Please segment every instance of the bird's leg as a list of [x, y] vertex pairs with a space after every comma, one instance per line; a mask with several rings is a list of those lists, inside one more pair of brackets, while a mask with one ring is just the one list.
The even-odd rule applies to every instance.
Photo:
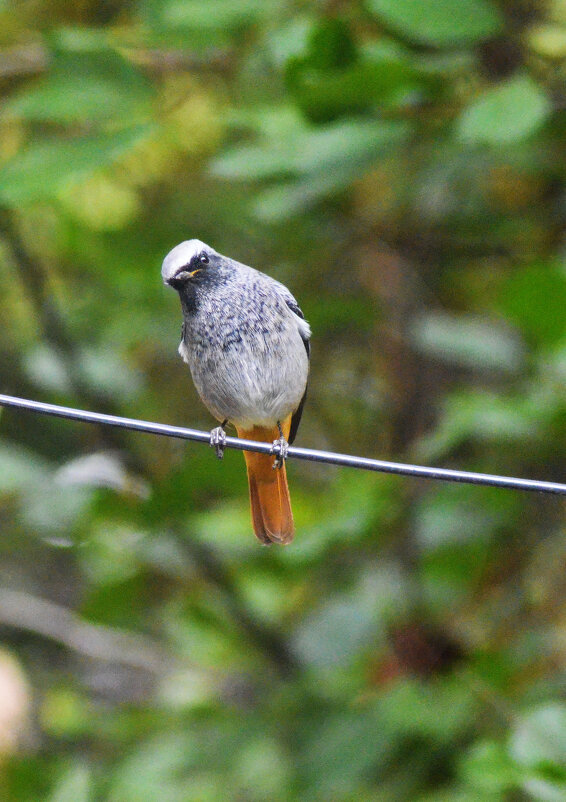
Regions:
[[278, 420], [277, 424], [280, 437], [273, 442], [271, 453], [275, 455], [275, 459], [273, 465], [273, 469], [280, 469], [283, 465], [287, 456], [289, 448], [289, 444], [284, 436], [280, 422]]
[[216, 454], [219, 460], [223, 458], [226, 441], [226, 435], [225, 428], [229, 419], [225, 419], [221, 425], [211, 430], [210, 435], [210, 446], [216, 450]]

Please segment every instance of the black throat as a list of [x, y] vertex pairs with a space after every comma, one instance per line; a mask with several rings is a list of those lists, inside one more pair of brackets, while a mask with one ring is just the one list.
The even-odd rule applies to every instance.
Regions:
[[195, 282], [191, 281], [186, 281], [178, 290], [180, 300], [182, 309], [184, 315], [194, 315], [198, 308], [198, 294]]
[[202, 269], [191, 279], [182, 283], [179, 287], [176, 288], [179, 294], [181, 304], [184, 315], [194, 315], [198, 310], [202, 296], [210, 291], [224, 282], [224, 278], [214, 269]]

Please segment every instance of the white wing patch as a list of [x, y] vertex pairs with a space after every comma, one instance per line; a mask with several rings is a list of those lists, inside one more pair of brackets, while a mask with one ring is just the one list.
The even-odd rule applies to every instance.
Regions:
[[293, 313], [296, 319], [298, 325], [299, 331], [303, 339], [309, 340], [311, 336], [311, 330], [310, 326], [307, 321], [303, 318], [298, 317], [295, 313]]
[[189, 364], [189, 353], [186, 345], [184, 341], [184, 339], [182, 339], [180, 343], [178, 348], [178, 352], [181, 357], [185, 363]]

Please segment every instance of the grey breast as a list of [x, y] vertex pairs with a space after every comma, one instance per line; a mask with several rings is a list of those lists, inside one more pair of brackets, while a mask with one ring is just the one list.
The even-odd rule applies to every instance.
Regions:
[[189, 365], [196, 388], [204, 402], [218, 420], [226, 418], [244, 427], [253, 424], [273, 425], [297, 409], [305, 389], [308, 371], [308, 360], [300, 328], [301, 323], [306, 326], [288, 307], [284, 293], [293, 298], [284, 287], [267, 276], [237, 263], [233, 267], [227, 274], [224, 281], [199, 298], [198, 312], [190, 319], [185, 321], [185, 335], [179, 351]]

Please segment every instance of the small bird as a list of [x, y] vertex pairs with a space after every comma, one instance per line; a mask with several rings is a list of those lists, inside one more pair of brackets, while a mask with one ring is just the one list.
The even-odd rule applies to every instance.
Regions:
[[183, 315], [182, 333], [179, 354], [189, 366], [195, 386], [204, 404], [221, 425], [211, 431], [211, 443], [222, 457], [227, 422], [234, 424], [240, 438], [258, 441], [273, 441], [273, 452], [278, 456], [273, 465], [271, 455], [245, 451], [254, 534], [263, 543], [289, 544], [295, 533], [285, 467], [286, 450], [296, 436], [306, 396], [310, 350], [310, 328], [294, 297], [284, 285], [263, 273], [220, 254], [200, 240], [192, 239], [181, 243], [171, 250], [162, 263], [162, 279], [179, 293]]

